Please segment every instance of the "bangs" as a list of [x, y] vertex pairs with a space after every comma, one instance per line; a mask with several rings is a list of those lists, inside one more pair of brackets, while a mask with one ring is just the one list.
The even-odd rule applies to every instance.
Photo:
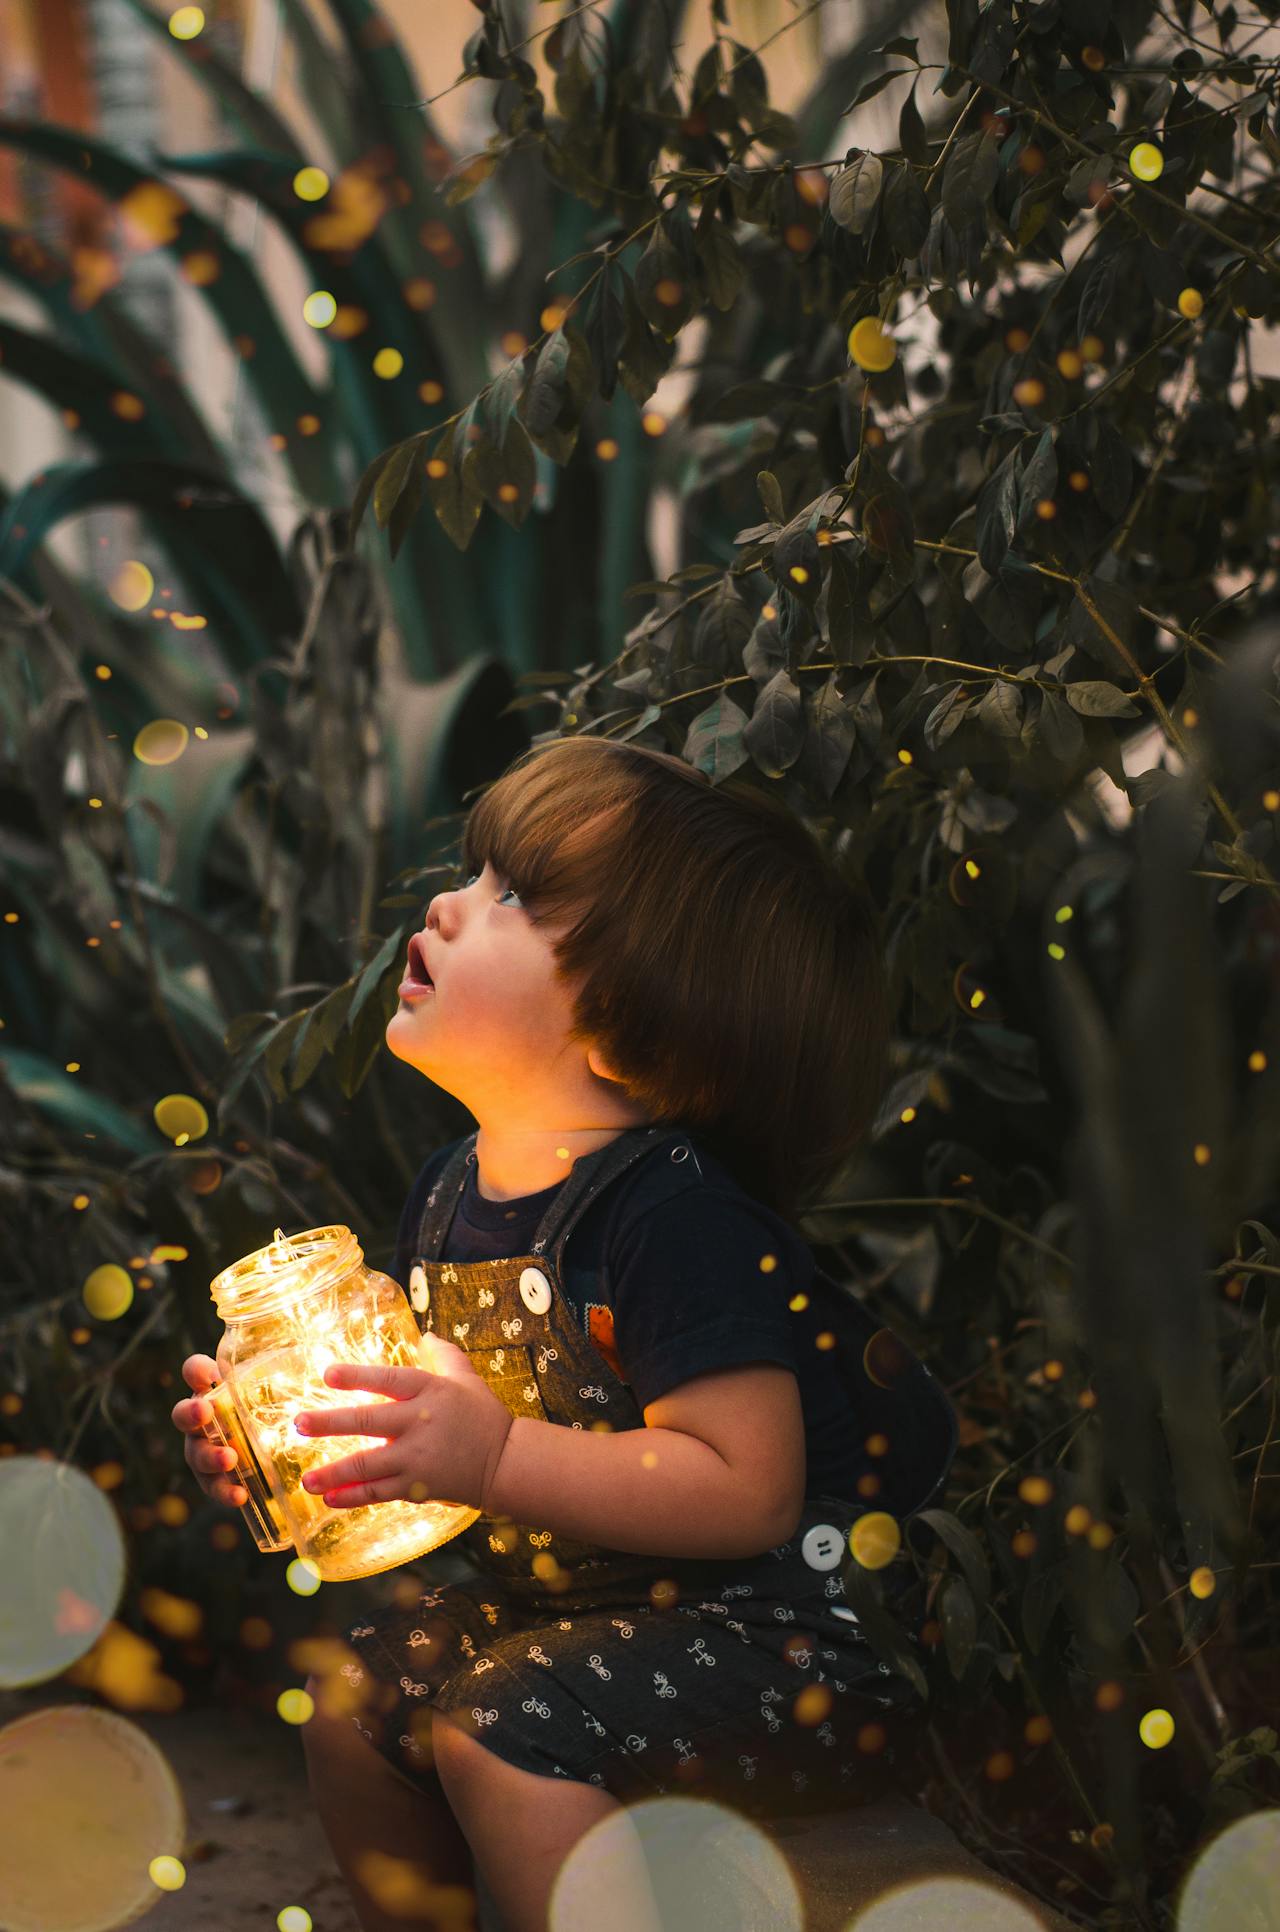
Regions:
[[462, 839], [462, 858], [467, 872], [481, 872], [485, 863], [518, 892], [531, 914], [557, 922], [569, 921], [579, 909], [601, 901], [608, 879], [617, 879], [623, 857], [634, 836], [645, 768], [655, 759], [701, 789], [710, 788], [706, 777], [673, 756], [595, 737], [559, 738], [531, 747], [487, 789], [469, 813]]

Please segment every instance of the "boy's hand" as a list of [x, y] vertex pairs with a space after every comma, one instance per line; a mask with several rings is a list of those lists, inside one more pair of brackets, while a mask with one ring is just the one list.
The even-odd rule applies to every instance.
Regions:
[[293, 1421], [300, 1435], [375, 1436], [381, 1441], [307, 1473], [302, 1486], [310, 1493], [323, 1493], [329, 1507], [343, 1508], [390, 1500], [446, 1501], [483, 1510], [513, 1417], [470, 1364], [462, 1350], [427, 1333], [421, 1338], [420, 1353], [431, 1368], [338, 1362], [330, 1365], [324, 1379], [334, 1388], [373, 1391], [394, 1400], [343, 1408], [301, 1412]]
[[184, 1359], [181, 1372], [185, 1380], [198, 1395], [177, 1401], [172, 1411], [172, 1421], [186, 1436], [184, 1450], [185, 1460], [203, 1491], [216, 1501], [235, 1508], [247, 1501], [247, 1492], [228, 1472], [237, 1462], [236, 1453], [205, 1438], [202, 1433], [203, 1424], [213, 1416], [210, 1404], [199, 1400], [199, 1396], [219, 1382], [216, 1360], [198, 1352]]

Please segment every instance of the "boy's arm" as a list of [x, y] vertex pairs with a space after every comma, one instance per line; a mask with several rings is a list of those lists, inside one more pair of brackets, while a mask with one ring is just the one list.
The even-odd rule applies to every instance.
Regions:
[[486, 1513], [551, 1530], [553, 1534], [635, 1553], [715, 1559], [758, 1555], [790, 1538], [801, 1512], [805, 1486], [804, 1430], [795, 1373], [774, 1364], [753, 1363], [695, 1378], [644, 1409], [646, 1427], [617, 1432], [582, 1430], [526, 1417], [515, 1417], [481, 1505]]

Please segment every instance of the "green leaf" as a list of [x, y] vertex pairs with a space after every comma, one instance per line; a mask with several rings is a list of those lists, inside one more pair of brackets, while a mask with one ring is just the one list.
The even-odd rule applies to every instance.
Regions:
[[[715, 782], [728, 777], [749, 759], [742, 739], [748, 722], [746, 714], [730, 697], [723, 693], [690, 721], [681, 755], [685, 761]], [[656, 717], [658, 707], [651, 707]]]
[[756, 478], [758, 491], [764, 508], [768, 516], [780, 524], [785, 522], [785, 515], [780, 487], [775, 476], [766, 470], [758, 473]]
[[770, 778], [780, 778], [799, 758], [803, 746], [805, 725], [800, 688], [785, 665], [775, 673], [757, 696], [751, 717], [744, 730], [743, 741], [757, 768]]
[[395, 446], [389, 454], [373, 489], [373, 504], [375, 517], [379, 525], [385, 529], [399, 495], [408, 483], [413, 466], [423, 441], [423, 437], [417, 436]]
[[530, 435], [538, 440], [555, 424], [568, 391], [569, 355], [569, 341], [563, 327], [558, 327], [548, 337], [537, 357], [532, 374], [523, 393], [523, 419]]
[[419, 453], [412, 464], [406, 482], [395, 501], [388, 522], [389, 547], [391, 559], [395, 560], [406, 536], [421, 507], [426, 485], [425, 464]]
[[872, 217], [880, 194], [884, 170], [879, 157], [867, 150], [838, 172], [831, 184], [827, 207], [828, 213], [837, 224], [855, 234], [862, 234]]
[[879, 1659], [908, 1678], [923, 1700], [928, 1701], [929, 1687], [924, 1672], [909, 1646], [906, 1634], [879, 1600], [870, 1576], [854, 1559], [841, 1573], [849, 1608], [854, 1612], [858, 1627]]
[[948, 221], [957, 235], [972, 223], [984, 221], [987, 203], [998, 176], [999, 164], [997, 141], [993, 132], [985, 131], [962, 137], [952, 152], [943, 174], [942, 205]]
[[909, 259], [918, 255], [929, 233], [931, 213], [925, 192], [912, 168], [903, 164], [895, 164], [892, 169], [884, 194], [883, 226], [890, 243], [897, 254]]
[[1096, 680], [1083, 680], [1064, 686], [1064, 694], [1071, 708], [1081, 715], [1119, 717], [1141, 716], [1141, 710], [1118, 687], [1106, 681]]
[[931, 1529], [961, 1565], [976, 1604], [980, 1609], [989, 1601], [991, 1589], [990, 1570], [980, 1540], [954, 1514], [945, 1510], [936, 1508], [920, 1510], [912, 1518], [910, 1523], [923, 1522]]
[[723, 312], [733, 306], [745, 282], [746, 272], [740, 251], [727, 227], [719, 221], [713, 221], [697, 232], [697, 247], [707, 291], [713, 304]]
[[618, 374], [624, 388], [637, 406], [644, 406], [671, 365], [676, 351], [676, 339], [667, 340], [647, 324], [630, 284], [626, 282], [623, 289], [626, 315], [626, 326], [619, 353]]
[[667, 340], [673, 340], [698, 307], [697, 291], [682, 255], [661, 222], [652, 232], [635, 270], [634, 295], [645, 320]]
[[290, 1092], [298, 1092], [309, 1081], [324, 1054], [331, 1049], [342, 1028], [355, 991], [356, 982], [352, 978], [336, 988], [310, 1009], [294, 1055], [289, 1084]]
[[626, 328], [626, 310], [621, 290], [628, 279], [615, 263], [606, 263], [595, 284], [583, 323], [583, 334], [594, 364], [600, 395], [607, 401], [612, 398], [617, 384], [618, 363]]
[[898, 132], [900, 148], [909, 161], [923, 166], [928, 163], [929, 150], [925, 127], [915, 101], [917, 81], [904, 99], [899, 114]]
[[1057, 692], [1045, 691], [1037, 727], [1040, 740], [1045, 748], [1058, 764], [1068, 770], [1073, 770], [1084, 749], [1085, 735], [1075, 713]]
[[830, 800], [848, 768], [856, 739], [855, 727], [839, 687], [837, 675], [834, 670], [818, 690], [805, 700], [806, 736], [802, 755], [813, 782], [824, 799]]
[[848, 113], [875, 97], [895, 78], [910, 70], [906, 69], [893, 69], [876, 77], [864, 84], [852, 101], [848, 103], [844, 111]]
[[447, 427], [433, 448], [430, 462], [442, 461], [447, 467], [442, 475], [434, 476], [427, 472], [427, 491], [433, 509], [443, 529], [460, 551], [466, 550], [481, 513], [483, 494], [466, 468], [460, 434], [474, 417], [475, 406], [474, 400], [460, 419]]
[[[924, 741], [929, 748], [936, 750], [955, 732], [970, 708], [971, 698], [962, 684], [956, 684], [951, 687], [933, 707], [926, 718], [922, 730]], [[928, 1512], [919, 1512], [924, 1517]]]
[[1023, 694], [1023, 688], [1010, 680], [1001, 679], [992, 684], [983, 698], [974, 709], [973, 715], [986, 727], [1002, 737], [1016, 738], [1021, 731]]
[[1084, 284], [1077, 309], [1076, 326], [1077, 339], [1095, 330], [1110, 311], [1114, 300], [1121, 259], [1120, 251], [1114, 250], [1111, 254], [1096, 262]]
[[1058, 463], [1053, 430], [1045, 427], [1020, 477], [1019, 490], [1020, 508], [1018, 522], [1020, 528], [1035, 520], [1035, 507], [1038, 501], [1053, 498], [1058, 483]]
[[976, 503], [976, 545], [980, 562], [989, 575], [995, 576], [1017, 529], [1018, 505], [1018, 484], [1017, 465], [1019, 449], [1014, 447], [980, 489]]
[[938, 1597], [938, 1606], [948, 1664], [957, 1682], [964, 1676], [972, 1656], [977, 1633], [977, 1611], [972, 1593], [965, 1579], [951, 1572], [941, 1582]]

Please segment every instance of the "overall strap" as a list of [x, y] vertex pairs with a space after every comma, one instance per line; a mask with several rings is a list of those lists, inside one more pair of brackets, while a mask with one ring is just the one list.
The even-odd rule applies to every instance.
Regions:
[[[641, 1158], [656, 1158], [659, 1148], [673, 1151], [688, 1140], [681, 1130], [654, 1125], [626, 1129], [605, 1146], [576, 1159], [563, 1185], [557, 1190], [538, 1227], [528, 1252], [549, 1261], [558, 1279], [562, 1279], [562, 1256], [564, 1245], [581, 1216], [607, 1185]], [[416, 1253], [427, 1261], [437, 1261], [465, 1183], [468, 1167], [474, 1164], [478, 1129], [455, 1150], [428, 1195], [419, 1224]]]

